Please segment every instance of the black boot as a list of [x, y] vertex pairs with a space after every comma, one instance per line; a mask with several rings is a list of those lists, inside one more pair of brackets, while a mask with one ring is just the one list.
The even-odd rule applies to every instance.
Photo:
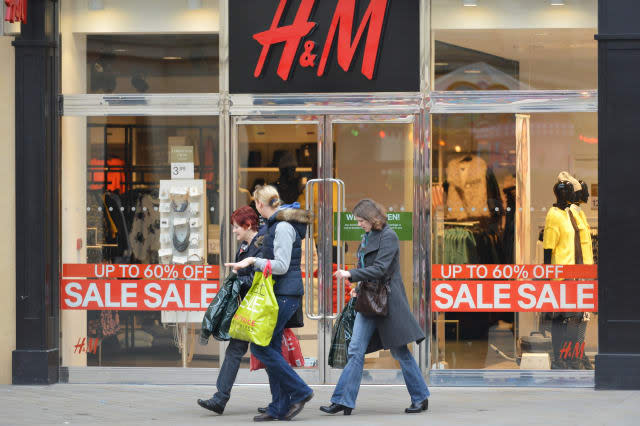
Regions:
[[254, 421], [257, 422], [270, 421], [274, 421], [278, 419], [274, 417], [273, 417], [267, 413], [263, 413], [263, 414], [258, 415], [253, 418]]
[[339, 404], [332, 403], [330, 406], [321, 406], [320, 409], [322, 411], [329, 414], [335, 414], [341, 412], [339, 411], [343, 411], [345, 416], [346, 415], [350, 415], [353, 409]]
[[215, 402], [213, 398], [207, 400], [199, 399], [197, 401], [198, 405], [206, 409], [217, 413], [218, 414], [222, 415], [224, 410], [224, 407]]
[[419, 413], [428, 409], [428, 398], [418, 404], [412, 403], [411, 406], [405, 409], [405, 413]]
[[290, 406], [289, 411], [283, 416], [282, 420], [290, 421], [291, 420], [297, 415], [301, 412], [307, 402], [308, 402], [313, 398], [314, 394], [312, 391], [311, 394], [301, 401], [293, 404]]

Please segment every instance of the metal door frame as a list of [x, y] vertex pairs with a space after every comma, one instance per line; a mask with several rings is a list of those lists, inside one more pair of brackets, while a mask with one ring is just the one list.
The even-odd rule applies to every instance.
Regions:
[[[406, 114], [328, 115], [244, 115], [231, 117], [231, 144], [226, 159], [230, 174], [226, 190], [230, 197], [226, 217], [237, 207], [237, 187], [239, 175], [238, 154], [238, 126], [249, 124], [269, 124], [273, 125], [312, 124], [317, 125], [318, 163], [318, 176], [315, 176], [316, 184], [323, 188], [321, 206], [318, 211], [318, 234], [323, 236], [317, 243], [318, 269], [318, 294], [322, 303], [318, 304], [322, 311], [315, 315], [308, 311], [306, 321], [314, 320], [318, 322], [318, 368], [308, 368], [296, 370], [308, 384], [335, 384], [342, 370], [329, 368], [328, 363], [328, 355], [330, 347], [333, 321], [337, 313], [333, 311], [333, 286], [324, 283], [332, 283], [332, 269], [331, 254], [333, 242], [333, 184], [337, 182], [333, 172], [334, 143], [325, 143], [333, 140], [333, 124], [348, 123], [413, 123], [413, 172], [414, 179], [413, 222], [413, 248], [414, 258], [421, 261], [414, 263], [413, 280], [413, 309], [427, 337], [424, 342], [416, 347], [414, 353], [424, 375], [428, 372], [430, 329], [425, 322], [429, 312], [420, 312], [427, 307], [425, 296], [425, 269], [429, 264], [422, 240], [428, 243], [424, 226], [429, 224], [424, 221], [422, 191], [418, 188], [425, 180], [422, 172], [425, 160], [424, 155], [428, 153], [425, 142], [423, 127], [424, 123], [421, 114], [405, 113]], [[363, 376], [363, 383], [376, 384], [403, 384], [403, 378], [400, 370], [367, 370]], [[250, 383], [263, 382], [266, 378], [266, 374], [248, 373], [241, 370], [237, 378], [238, 383]], [[220, 351], [222, 364], [227, 343], [221, 342]], [[235, 251], [232, 246], [222, 261], [228, 261]], [[338, 312], [345, 302], [339, 299]]]
[[[228, 216], [238, 207], [237, 192], [239, 172], [238, 154], [239, 150], [238, 127], [242, 125], [254, 125], [258, 124], [277, 125], [315, 125], [317, 129], [317, 148], [318, 174], [322, 175], [322, 157], [324, 142], [324, 126], [325, 118], [321, 115], [291, 115], [257, 116], [248, 115], [244, 116], [231, 116], [231, 142], [228, 154], [229, 167], [227, 169], [230, 174], [228, 181], [229, 185], [226, 190], [230, 197], [228, 205]], [[323, 384], [325, 372], [324, 365], [326, 356], [324, 350], [325, 328], [321, 326], [322, 319], [317, 319], [307, 313], [305, 321], [318, 321], [318, 366], [313, 368], [300, 368], [295, 370], [307, 384]], [[247, 369], [241, 368], [235, 382], [251, 384], [269, 382], [264, 370], [249, 373]], [[226, 348], [229, 343], [220, 341], [220, 365], [222, 365]], [[231, 257], [235, 250], [235, 241], [232, 241], [232, 246], [223, 262], [232, 261]], [[331, 331], [329, 329], [329, 340]]]
[[[414, 355], [425, 377], [428, 375], [430, 355], [429, 344], [431, 340], [431, 328], [429, 324], [430, 311], [426, 295], [428, 289], [426, 277], [430, 270], [429, 244], [430, 244], [428, 212], [427, 174], [430, 154], [428, 148], [426, 128], [422, 114], [405, 113], [407, 114], [368, 114], [346, 115], [327, 115], [325, 121], [325, 139], [332, 142], [324, 144], [324, 155], [325, 163], [323, 169], [328, 174], [321, 177], [327, 179], [339, 179], [339, 176], [334, 176], [334, 153], [333, 124], [364, 124], [368, 123], [413, 124], [413, 170], [409, 172], [413, 173], [413, 253], [414, 259], [413, 272], [413, 304], [412, 309], [422, 328], [426, 338], [421, 344], [414, 346]], [[404, 384], [404, 379], [400, 369], [376, 369], [374, 370], [365, 370], [362, 380], [363, 384]], [[324, 242], [323, 246], [331, 249], [333, 241], [332, 233], [333, 227], [333, 213], [331, 192], [326, 190], [325, 195], [323, 216], [325, 221], [323, 230]], [[342, 371], [325, 365], [325, 384], [336, 384]], [[332, 267], [330, 263], [324, 263], [322, 272], [326, 279], [331, 280]], [[331, 336], [332, 320], [324, 320], [325, 333]], [[332, 289], [329, 285], [324, 297], [331, 301]], [[326, 353], [328, 354], [331, 341], [326, 341]]]

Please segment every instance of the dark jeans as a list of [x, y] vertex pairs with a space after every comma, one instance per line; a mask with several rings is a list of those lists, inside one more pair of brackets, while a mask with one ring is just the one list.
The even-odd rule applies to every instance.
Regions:
[[292, 404], [302, 401], [310, 395], [312, 391], [287, 362], [282, 355], [282, 337], [286, 323], [295, 313], [301, 302], [301, 296], [276, 296], [279, 307], [278, 318], [270, 344], [266, 346], [259, 346], [252, 343], [251, 348], [252, 354], [265, 365], [269, 381], [272, 397], [272, 401], [268, 408], [268, 414], [276, 418], [282, 418], [287, 412]]
[[218, 390], [213, 396], [213, 400], [222, 407], [225, 407], [230, 397], [230, 393], [236, 378], [240, 365], [242, 357], [247, 351], [250, 342], [242, 341], [242, 340], [231, 339], [225, 353], [225, 359], [220, 369], [216, 384], [217, 390]]

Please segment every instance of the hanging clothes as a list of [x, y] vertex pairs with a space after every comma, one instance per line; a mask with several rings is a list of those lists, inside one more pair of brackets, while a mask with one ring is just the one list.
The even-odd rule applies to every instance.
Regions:
[[123, 207], [120, 198], [117, 194], [110, 192], [104, 193], [104, 200], [106, 208], [105, 213], [108, 217], [110, 226], [114, 226], [116, 231], [116, 239], [118, 246], [117, 250], [112, 252], [113, 258], [111, 260], [117, 263], [128, 263], [130, 259], [131, 253], [128, 229], [123, 211]]
[[149, 194], [140, 194], [136, 202], [129, 240], [135, 259], [141, 263], [158, 263], [158, 251], [160, 247], [160, 226], [159, 203], [158, 199]]
[[479, 257], [476, 242], [472, 232], [468, 229], [460, 227], [445, 229], [444, 234], [444, 264], [474, 264], [478, 263]]
[[505, 214], [505, 224], [502, 236], [502, 263], [507, 264], [513, 264], [515, 260], [515, 223], [516, 201], [516, 186], [514, 185], [503, 189], [506, 199], [507, 210]]
[[445, 218], [449, 220], [462, 220], [470, 218], [498, 218], [503, 212], [499, 186], [492, 170], [488, 168], [484, 159], [474, 155], [468, 155], [463, 157], [455, 158], [448, 163], [446, 170], [447, 179], [444, 188], [446, 193], [445, 210]]
[[569, 208], [575, 219], [579, 232], [579, 238], [582, 251], [583, 263], [589, 265], [594, 264], [593, 245], [591, 235], [591, 230], [589, 226], [588, 221], [584, 212], [578, 205], [572, 204]]

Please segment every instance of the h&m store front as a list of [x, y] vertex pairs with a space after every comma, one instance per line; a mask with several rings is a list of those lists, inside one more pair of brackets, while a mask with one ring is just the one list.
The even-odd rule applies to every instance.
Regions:
[[[203, 314], [227, 272], [220, 265], [232, 259], [237, 247], [228, 221], [235, 208], [252, 203], [251, 194], [257, 184], [274, 183], [286, 203], [298, 202], [316, 214], [304, 246], [304, 327], [295, 329], [306, 362], [297, 370], [309, 384], [335, 384], [341, 371], [327, 364], [333, 324], [345, 303], [349, 283], [333, 280], [333, 269], [354, 267], [360, 234], [349, 211], [360, 198], [373, 197], [387, 209], [389, 221], [400, 237], [400, 259], [406, 294], [428, 339], [412, 348], [423, 371], [433, 385], [594, 386], [595, 357], [598, 352], [598, 156], [596, 0], [578, 0], [555, 6], [546, 1], [503, 1], [394, 0], [126, 1], [59, 2], [61, 85], [59, 254], [60, 278], [52, 306], [59, 315], [59, 380], [75, 383], [214, 383], [227, 343], [211, 339], [205, 346], [198, 338]], [[395, 361], [386, 350], [366, 356], [364, 384], [395, 384], [404, 381]], [[264, 370], [250, 372], [248, 353], [238, 376], [238, 383], [267, 383]], [[553, 194], [558, 180], [571, 182], [570, 200]], [[172, 203], [183, 194], [190, 202], [184, 213]]]

